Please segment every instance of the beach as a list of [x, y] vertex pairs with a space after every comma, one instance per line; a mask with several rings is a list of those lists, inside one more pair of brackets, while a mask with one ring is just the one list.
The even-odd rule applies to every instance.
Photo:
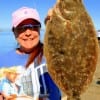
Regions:
[[[90, 84], [88, 88], [81, 96], [81, 100], [100, 100], [100, 84], [97, 84], [97, 81], [100, 81], [100, 39], [99, 41], [99, 54], [97, 64], [96, 71], [95, 71], [92, 83]], [[64, 94], [62, 100], [67, 100], [65, 95]]]

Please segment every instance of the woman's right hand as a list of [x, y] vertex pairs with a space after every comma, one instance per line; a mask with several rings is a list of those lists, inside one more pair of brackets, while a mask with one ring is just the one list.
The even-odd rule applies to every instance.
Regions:
[[45, 25], [46, 25], [48, 20], [50, 20], [51, 15], [52, 17], [52, 12], [53, 12], [52, 8], [50, 8], [44, 21]]

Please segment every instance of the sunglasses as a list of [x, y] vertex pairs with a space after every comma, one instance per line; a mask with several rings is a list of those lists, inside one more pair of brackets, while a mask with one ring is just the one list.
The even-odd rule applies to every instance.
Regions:
[[25, 25], [19, 26], [13, 29], [13, 32], [18, 33], [18, 34], [24, 32], [28, 29], [32, 30], [33, 31], [39, 31], [41, 26], [40, 24], [32, 25], [34, 24], [27, 24]]

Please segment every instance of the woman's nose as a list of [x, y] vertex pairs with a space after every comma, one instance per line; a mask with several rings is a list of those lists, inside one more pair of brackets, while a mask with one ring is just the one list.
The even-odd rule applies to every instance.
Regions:
[[29, 36], [27, 37], [31, 36], [32, 33], [31, 32], [28, 28], [25, 32], [25, 36]]

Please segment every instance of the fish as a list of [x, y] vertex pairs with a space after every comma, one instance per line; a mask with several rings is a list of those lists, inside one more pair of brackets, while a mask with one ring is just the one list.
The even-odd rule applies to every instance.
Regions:
[[97, 38], [96, 31], [94, 24], [91, 17], [88, 13], [84, 5], [83, 0], [57, 0], [52, 9], [52, 13], [49, 19], [46, 24], [46, 28], [44, 38], [44, 46], [43, 51], [44, 49], [44, 55], [46, 59], [48, 71], [53, 80], [56, 84], [67, 96], [67, 100], [81, 100], [81, 96], [87, 89], [91, 83], [95, 72], [98, 58], [98, 47], [99, 47]]

